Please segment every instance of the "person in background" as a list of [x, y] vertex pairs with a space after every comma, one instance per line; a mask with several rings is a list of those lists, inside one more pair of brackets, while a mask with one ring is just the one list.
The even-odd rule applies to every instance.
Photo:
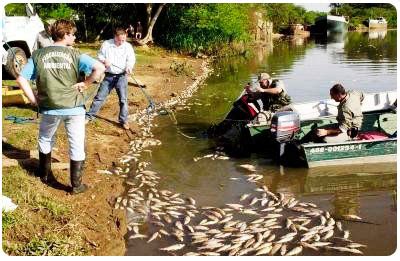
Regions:
[[123, 128], [128, 130], [130, 128], [128, 122], [128, 114], [127, 85], [128, 87], [127, 75], [129, 75], [133, 72], [133, 68], [135, 63], [135, 55], [132, 45], [126, 42], [127, 34], [123, 28], [116, 28], [114, 31], [114, 38], [106, 41], [102, 45], [98, 55], [98, 59], [103, 62], [106, 68], [105, 78], [101, 83], [98, 91], [89, 110], [86, 114], [86, 122], [92, 121], [114, 87], [119, 98], [119, 104], [120, 108], [119, 115], [119, 122]]
[[38, 33], [37, 40], [38, 48], [43, 48], [52, 45], [54, 42], [51, 36], [51, 25], [56, 21], [52, 20], [51, 20], [44, 22], [44, 28], [46, 29]]
[[142, 38], [142, 34], [143, 28], [139, 20], [137, 23], [135, 37], [136, 39], [140, 39]]
[[356, 136], [358, 131], [361, 127], [363, 119], [363, 115], [362, 113], [361, 106], [364, 96], [362, 92], [356, 91], [350, 91], [346, 92], [345, 88], [340, 84], [335, 84], [330, 90], [330, 95], [332, 99], [339, 103], [338, 107], [337, 124], [332, 124], [324, 126], [315, 130], [315, 133], [318, 138], [322, 139], [323, 142], [329, 143], [333, 143], [342, 142], [350, 140], [354, 136]]
[[[33, 105], [37, 105], [41, 114], [38, 142], [39, 158], [39, 166], [37, 174], [45, 184], [50, 184], [56, 180], [51, 171], [51, 153], [55, 143], [55, 134], [61, 122], [64, 122], [69, 144], [71, 191], [72, 194], [82, 193], [88, 189], [87, 185], [82, 184], [83, 168], [85, 160], [85, 112], [83, 91], [89, 87], [92, 82], [99, 78], [105, 71], [104, 65], [85, 54], [80, 54], [78, 50], [71, 48], [75, 40], [76, 25], [71, 21], [62, 19], [56, 21], [51, 27], [51, 34], [54, 44], [34, 51], [31, 57], [17, 78], [17, 83]], [[91, 73], [85, 81], [78, 82], [79, 72]], [[36, 97], [28, 81], [36, 79], [37, 95]]]

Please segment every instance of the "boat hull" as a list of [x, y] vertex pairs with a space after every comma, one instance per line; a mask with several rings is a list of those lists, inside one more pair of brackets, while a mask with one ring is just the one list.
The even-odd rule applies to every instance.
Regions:
[[345, 20], [345, 19], [341, 17], [328, 15], [328, 16], [319, 17], [316, 21], [315, 24], [314, 29], [314, 33], [327, 33], [325, 34], [334, 33], [344, 33], [348, 31], [348, 24]]
[[339, 165], [358, 164], [384, 162], [394, 162], [398, 159], [396, 158], [397, 148], [397, 138], [374, 141], [358, 141], [333, 144], [320, 144], [302, 145], [302, 149], [308, 166], [310, 168], [321, 166]]

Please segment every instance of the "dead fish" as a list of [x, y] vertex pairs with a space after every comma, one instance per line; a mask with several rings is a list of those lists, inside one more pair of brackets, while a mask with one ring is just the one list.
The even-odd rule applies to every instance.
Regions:
[[271, 214], [273, 213], [269, 214], [266, 216], [265, 217], [265, 218], [270, 219], [281, 217], [282, 217], [282, 214]]
[[354, 248], [338, 247], [332, 247], [328, 246], [325, 248], [335, 250], [342, 252], [348, 252], [358, 254], [363, 254], [363, 252]]
[[261, 218], [257, 219], [251, 222], [251, 224], [256, 224], [261, 223], [265, 221], [265, 218]]
[[258, 201], [260, 200], [256, 197], [254, 197], [251, 201], [249, 205], [251, 205], [249, 206], [253, 205]]
[[254, 215], [258, 215], [260, 214], [255, 211], [250, 209], [245, 209], [241, 212], [244, 214]]
[[297, 246], [299, 247], [296, 247], [291, 250], [287, 253], [286, 252], [286, 256], [291, 256], [296, 255], [302, 252], [303, 248], [302, 246]]
[[291, 237], [284, 237], [277, 241], [276, 243], [286, 243], [292, 241], [294, 238], [294, 236], [289, 236]]
[[185, 216], [184, 221], [184, 225], [185, 225], [189, 224], [191, 219], [190, 218], [189, 216]]
[[214, 251], [217, 252], [219, 252], [217, 253], [226, 251], [232, 246], [229, 244], [225, 244], [227, 245], [224, 245], [218, 249]]
[[188, 199], [191, 205], [195, 205], [196, 203], [196, 202], [193, 198], [189, 197]]
[[316, 247], [310, 244], [305, 242], [301, 242], [300, 244], [304, 247], [312, 249], [315, 251], [316, 251], [320, 250]]
[[362, 218], [356, 215], [352, 215], [350, 214], [348, 215], [343, 215], [342, 217], [346, 219], [361, 220], [362, 220]]
[[150, 238], [150, 239], [146, 242], [149, 243], [155, 239], [159, 236], [159, 232], [155, 232]]
[[287, 245], [285, 244], [284, 243], [281, 247], [280, 252], [281, 256], [284, 256], [287, 252]]
[[175, 244], [164, 248], [160, 248], [160, 250], [167, 251], [174, 251], [182, 249], [184, 246], [185, 248], [185, 244]]
[[327, 226], [333, 226], [335, 224], [335, 220], [333, 218], [329, 218], [329, 220], [327, 222]]
[[235, 210], [239, 210], [244, 207], [242, 206], [244, 205], [238, 204], [226, 204], [226, 205]]
[[278, 243], [276, 244], [274, 244], [269, 254], [272, 255], [273, 255], [279, 251], [282, 246], [282, 244]]
[[241, 165], [240, 166], [240, 167], [245, 169], [251, 172], [255, 172], [256, 171], [255, 166], [248, 164], [243, 164]]
[[163, 235], [168, 236], [170, 235], [168, 232], [163, 229], [160, 229], [158, 232]]
[[184, 230], [181, 222], [179, 221], [177, 221], [176, 220], [175, 225], [178, 229], [183, 231]]
[[236, 255], [239, 256], [243, 256], [254, 250], [255, 249], [249, 248], [244, 248], [246, 249], [242, 249], [238, 252], [237, 253]]
[[252, 194], [244, 194], [240, 197], [240, 201], [246, 200], [245, 199], [249, 196]]
[[328, 220], [324, 217], [326, 216], [321, 215], [320, 217], [320, 221], [321, 225], [325, 225], [327, 221]]
[[311, 244], [310, 245], [314, 247], [318, 247], [327, 246], [333, 244], [330, 242], [315, 242]]
[[337, 227], [339, 231], [343, 231], [342, 225], [343, 224], [339, 221], [336, 222], [336, 227]]
[[128, 238], [130, 239], [145, 238], [147, 238], [147, 235], [139, 234], [134, 234], [136, 235], [132, 235]]
[[254, 238], [253, 238], [249, 239], [249, 240], [245, 242], [244, 247], [245, 248], [249, 248], [252, 244], [256, 242], [256, 239]]
[[225, 223], [229, 221], [233, 218], [233, 216], [229, 216], [227, 217], [217, 223], [221, 224]]
[[356, 243], [354, 243], [354, 242], [349, 244], [345, 247], [352, 248], [358, 248], [362, 247], [366, 248], [367, 246], [362, 244]]

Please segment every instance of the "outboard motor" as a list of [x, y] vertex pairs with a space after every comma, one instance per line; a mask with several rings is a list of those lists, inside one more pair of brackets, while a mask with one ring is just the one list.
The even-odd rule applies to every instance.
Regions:
[[296, 112], [290, 111], [284, 111], [282, 112], [276, 112], [272, 118], [271, 123], [271, 129], [270, 129], [272, 136], [280, 145], [280, 151], [279, 158], [281, 158], [284, 153], [285, 148], [285, 144], [289, 142], [294, 138], [295, 134], [299, 132], [300, 128], [300, 120], [299, 116]]

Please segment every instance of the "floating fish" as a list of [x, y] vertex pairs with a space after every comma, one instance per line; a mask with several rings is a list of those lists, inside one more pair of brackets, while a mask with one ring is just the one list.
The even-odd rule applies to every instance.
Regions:
[[167, 251], [174, 251], [182, 249], [184, 246], [185, 248], [185, 244], [175, 244], [164, 248], [160, 248], [160, 250]]

